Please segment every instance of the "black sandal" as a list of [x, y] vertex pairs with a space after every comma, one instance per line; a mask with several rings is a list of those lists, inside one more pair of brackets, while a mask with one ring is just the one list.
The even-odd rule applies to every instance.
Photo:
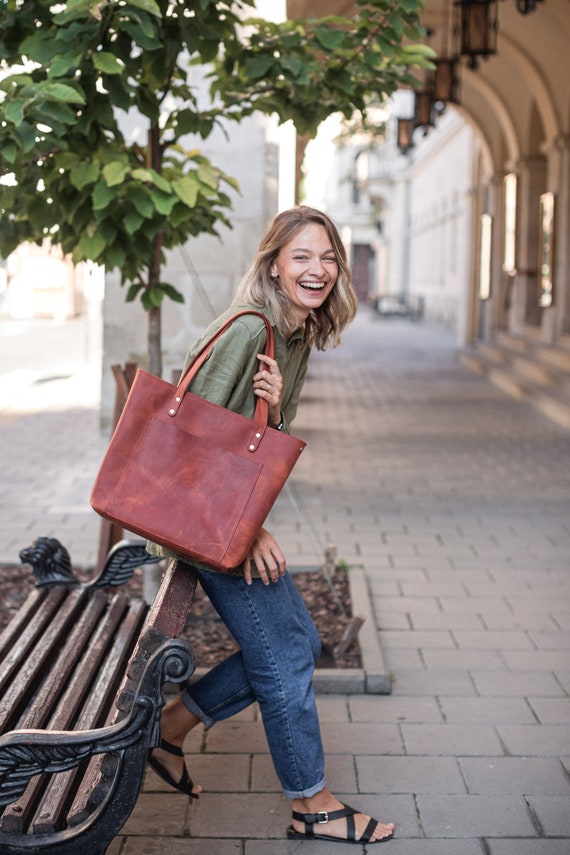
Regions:
[[[287, 838], [292, 839], [308, 839], [323, 840], [331, 842], [338, 842], [362, 844], [367, 843], [381, 843], [392, 839], [393, 833], [374, 842], [370, 840], [379, 823], [376, 819], [370, 819], [366, 828], [360, 838], [356, 841], [354, 815], [360, 812], [343, 803], [344, 808], [331, 812], [323, 811], [313, 814], [303, 814], [295, 811], [291, 812], [294, 820], [305, 822], [305, 833], [297, 832], [291, 825], [287, 831]], [[343, 838], [314, 833], [314, 824], [321, 825], [342, 818], [347, 818], [347, 837]]]
[[[198, 799], [200, 794], [192, 792], [194, 784], [189, 775], [185, 763], [180, 781], [176, 782], [164, 765], [161, 763], [149, 753], [147, 760], [149, 764], [156, 774], [172, 787], [186, 795], [194, 799]], [[159, 748], [179, 757], [184, 757], [183, 750], [161, 738]]]

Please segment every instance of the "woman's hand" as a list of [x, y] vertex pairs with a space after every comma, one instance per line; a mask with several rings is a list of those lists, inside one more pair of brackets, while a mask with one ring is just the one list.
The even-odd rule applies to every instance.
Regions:
[[269, 407], [269, 423], [271, 427], [277, 427], [281, 421], [281, 399], [283, 382], [281, 373], [278, 364], [275, 359], [269, 357], [262, 353], [257, 355], [261, 363], [259, 372], [255, 374], [253, 380], [254, 390], [254, 394], [265, 399], [268, 403]]
[[252, 584], [252, 566], [255, 566], [264, 584], [268, 585], [272, 582], [277, 582], [280, 576], [284, 575], [286, 571], [286, 559], [273, 536], [262, 527], [244, 564], [244, 577], [247, 584]]

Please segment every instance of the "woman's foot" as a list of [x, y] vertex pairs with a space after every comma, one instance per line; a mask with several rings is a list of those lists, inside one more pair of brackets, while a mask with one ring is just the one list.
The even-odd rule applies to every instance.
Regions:
[[[388, 840], [393, 836], [394, 824], [379, 822], [364, 814], [353, 811], [334, 797], [329, 790], [325, 789], [312, 798], [306, 799], [292, 800], [293, 812], [301, 815], [312, 815], [319, 814], [319, 817], [311, 827], [314, 835], [318, 838], [326, 837], [347, 840], [351, 839], [350, 831], [353, 825], [353, 841], [358, 842], [364, 837], [363, 842], [375, 843]], [[305, 821], [299, 817], [294, 816], [290, 831], [297, 835], [305, 836], [308, 829]], [[327, 819], [329, 815], [337, 811], [345, 812], [345, 816]]]
[[187, 772], [182, 747], [185, 738], [190, 730], [200, 722], [198, 718], [188, 711], [180, 699], [176, 698], [163, 709], [160, 726], [161, 736], [161, 745], [153, 750], [149, 761], [152, 768], [170, 785], [195, 798], [202, 792], [202, 787], [193, 783]]

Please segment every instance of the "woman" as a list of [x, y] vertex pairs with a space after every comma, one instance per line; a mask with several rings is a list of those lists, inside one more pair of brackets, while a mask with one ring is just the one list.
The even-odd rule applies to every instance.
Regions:
[[[325, 784], [323, 751], [312, 685], [313, 668], [320, 654], [320, 642], [315, 626], [287, 570], [285, 556], [270, 532], [262, 528], [243, 567], [230, 576], [207, 567], [196, 567], [203, 588], [241, 649], [211, 670], [164, 708], [161, 723], [161, 744], [148, 759], [151, 765], [167, 783], [196, 799], [202, 788], [193, 784], [184, 765], [182, 745], [188, 732], [201, 722], [209, 727], [258, 701], [272, 758], [284, 794], [292, 800], [293, 820], [287, 832], [290, 839], [310, 838], [361, 843], [381, 842], [392, 838], [393, 824], [383, 824], [340, 803]], [[261, 243], [253, 263], [240, 286], [231, 308], [204, 333], [208, 339], [228, 317], [247, 306], [267, 315], [275, 330], [275, 360], [264, 355], [265, 323], [253, 314], [239, 317], [221, 337], [191, 385], [192, 392], [252, 418], [257, 395], [269, 402], [269, 426], [289, 432], [306, 374], [311, 345], [321, 349], [339, 344], [340, 333], [353, 318], [357, 306], [344, 249], [335, 226], [325, 214], [304, 205], [277, 215]], [[151, 546], [151, 551], [164, 555], [164, 550]], [[188, 363], [199, 343], [188, 353]]]

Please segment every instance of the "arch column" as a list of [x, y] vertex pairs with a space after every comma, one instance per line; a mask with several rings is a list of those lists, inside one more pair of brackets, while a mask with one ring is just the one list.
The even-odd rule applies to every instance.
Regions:
[[520, 160], [516, 169], [518, 177], [517, 244], [516, 263], [517, 271], [514, 284], [511, 323], [514, 332], [529, 331], [529, 327], [540, 328], [542, 311], [538, 304], [538, 267], [540, 195], [544, 192], [546, 185], [546, 172], [547, 162], [545, 156], [533, 155]]
[[552, 306], [544, 310], [544, 334], [547, 341], [554, 342], [562, 335], [570, 335], [570, 279], [566, 267], [570, 252], [570, 134], [564, 134], [549, 141], [542, 147], [547, 160], [547, 168], [546, 189], [555, 192], [555, 245], [554, 300]]

